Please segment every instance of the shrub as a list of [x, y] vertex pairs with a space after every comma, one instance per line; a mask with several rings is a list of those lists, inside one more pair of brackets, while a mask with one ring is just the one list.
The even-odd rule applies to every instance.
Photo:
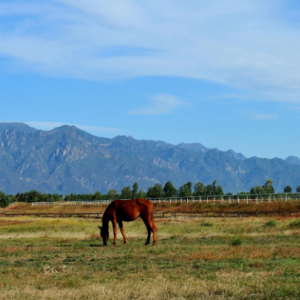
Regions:
[[300, 228], [300, 219], [299, 219], [292, 221], [289, 225], [290, 228]]
[[270, 227], [272, 227], [276, 226], [276, 222], [273, 220], [268, 220], [265, 224], [265, 226]]
[[205, 227], [209, 227], [213, 226], [213, 224], [205, 221], [206, 220], [203, 220], [200, 225], [201, 226]]
[[234, 237], [233, 239], [232, 237], [231, 244], [233, 246], [239, 246], [243, 243], [243, 239], [239, 237]]

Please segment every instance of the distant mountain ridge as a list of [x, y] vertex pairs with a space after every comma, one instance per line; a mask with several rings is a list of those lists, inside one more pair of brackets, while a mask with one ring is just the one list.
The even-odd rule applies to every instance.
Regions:
[[290, 164], [295, 164], [300, 165], [300, 158], [294, 156], [290, 156], [288, 157], [287, 157], [285, 161], [289, 163]]
[[170, 180], [177, 188], [188, 181], [195, 183], [202, 180], [205, 184], [212, 183], [216, 178], [226, 192], [232, 192], [249, 191], [251, 187], [264, 183], [267, 178], [273, 178], [275, 190], [280, 191], [288, 184], [295, 188], [300, 184], [300, 166], [277, 158], [273, 159], [248, 158], [231, 150], [225, 152], [214, 149], [209, 149], [200, 144], [184, 144], [174, 145], [159, 141], [139, 140], [125, 136], [118, 136], [111, 139], [94, 136], [73, 126], [62, 126], [49, 131], [37, 130], [21, 123], [0, 123], [0, 189], [6, 193], [14, 193], [27, 191], [33, 189], [43, 192], [51, 193], [55, 192], [64, 194], [71, 193], [91, 193], [97, 190], [104, 192], [112, 188], [120, 190], [125, 186], [132, 185], [136, 180], [144, 190], [156, 183], [164, 183]]

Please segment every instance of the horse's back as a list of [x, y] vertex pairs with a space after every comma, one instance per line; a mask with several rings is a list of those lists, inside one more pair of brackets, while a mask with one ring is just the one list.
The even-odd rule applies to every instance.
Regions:
[[153, 210], [153, 203], [150, 201], [146, 199], [142, 198], [137, 198], [139, 199], [121, 200], [114, 200], [112, 203], [113, 208], [115, 211], [117, 216], [121, 217], [124, 221], [130, 219], [134, 220], [135, 219], [140, 215], [148, 214], [152, 214]]

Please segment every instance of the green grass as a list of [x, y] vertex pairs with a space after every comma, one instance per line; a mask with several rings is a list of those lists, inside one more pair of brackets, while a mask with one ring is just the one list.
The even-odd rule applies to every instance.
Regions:
[[292, 228], [300, 228], [300, 219], [297, 219], [295, 220], [291, 222], [290, 222], [289, 226]]
[[[298, 220], [290, 219], [276, 220], [276, 226], [265, 226], [267, 220], [263, 218], [224, 219], [220, 218], [200, 219], [162, 219], [156, 221], [158, 242], [156, 246], [144, 246], [146, 238], [146, 230], [144, 224], [139, 220], [129, 223], [124, 223], [128, 244], [124, 246], [119, 232], [117, 246], [111, 247], [112, 237], [108, 247], [102, 247], [97, 227], [99, 220], [67, 219], [17, 218], [12, 219], [0, 218], [0, 299], [10, 300], [29, 299], [134, 299], [300, 299], [300, 228], [289, 225]], [[233, 240], [240, 241], [234, 246]]]
[[273, 227], [276, 226], [276, 221], [271, 219], [272, 220], [268, 220], [265, 224], [265, 226], [269, 227]]
[[213, 226], [213, 224], [204, 220], [203, 220], [200, 225], [205, 227], [209, 227]]
[[242, 245], [244, 241], [243, 240], [241, 237], [233, 237], [231, 240], [231, 245], [234, 246], [238, 246]]

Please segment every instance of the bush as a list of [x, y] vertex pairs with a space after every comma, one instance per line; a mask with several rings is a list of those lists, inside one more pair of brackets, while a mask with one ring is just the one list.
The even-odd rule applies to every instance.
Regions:
[[205, 221], [203, 220], [200, 225], [201, 226], [205, 227], [209, 227], [213, 226], [213, 224]]
[[265, 226], [270, 227], [272, 227], [276, 226], [276, 222], [273, 220], [268, 220], [265, 224]]
[[290, 228], [300, 228], [300, 219], [299, 219], [292, 221], [289, 225]]
[[232, 237], [231, 244], [233, 246], [241, 246], [239, 245], [243, 244], [243, 239], [239, 237], [234, 237], [233, 239]]

